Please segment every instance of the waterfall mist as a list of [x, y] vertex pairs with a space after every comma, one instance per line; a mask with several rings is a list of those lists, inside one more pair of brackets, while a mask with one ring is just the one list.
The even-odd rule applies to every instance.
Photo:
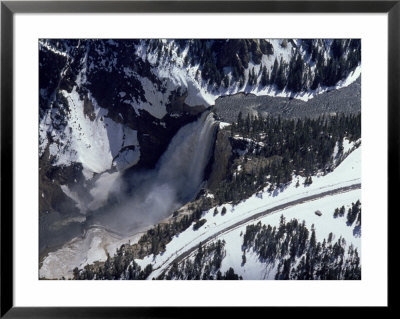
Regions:
[[155, 223], [168, 216], [167, 215], [195, 197], [203, 182], [204, 178], [204, 171], [210, 159], [216, 131], [216, 123], [211, 113], [205, 112], [198, 120], [188, 124], [181, 128], [172, 139], [167, 149], [158, 162], [154, 170], [136, 173], [128, 180], [132, 191], [128, 194], [123, 190], [126, 189], [119, 179], [115, 181], [115, 188], [110, 189], [109, 204], [92, 212], [88, 217], [88, 225], [101, 225], [110, 230], [125, 234], [131, 234], [139, 229]]

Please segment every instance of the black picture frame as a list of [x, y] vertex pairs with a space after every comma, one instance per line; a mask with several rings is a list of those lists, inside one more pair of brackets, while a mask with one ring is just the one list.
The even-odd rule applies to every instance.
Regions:
[[[1, 280], [1, 318], [138, 318], [163, 317], [167, 318], [188, 317], [195, 315], [226, 315], [226, 308], [208, 309], [193, 309], [172, 307], [164, 308], [125, 307], [120, 308], [106, 307], [72, 307], [64, 308], [36, 307], [32, 308], [14, 307], [13, 300], [13, 233], [13, 120], [13, 42], [13, 21], [15, 13], [117, 13], [128, 12], [145, 13], [149, 12], [176, 13], [204, 12], [209, 13], [238, 12], [255, 13], [259, 12], [278, 13], [388, 13], [388, 19], [388, 122], [388, 208], [393, 213], [398, 212], [396, 185], [399, 181], [399, 159], [400, 129], [399, 122], [400, 90], [400, 1], [266, 1], [259, 1], [1, 1]], [[290, 308], [290, 312], [298, 316], [310, 310]], [[389, 229], [394, 226], [394, 222], [388, 222], [388, 247], [390, 247], [390, 236], [394, 233]], [[248, 308], [235, 309], [235, 314], [249, 314]], [[389, 309], [392, 304], [389, 296], [388, 306], [380, 309]], [[338, 309], [332, 309], [333, 314], [342, 311]], [[251, 310], [260, 310], [260, 308], [252, 308]], [[392, 260], [389, 255], [389, 265]], [[388, 288], [391, 281], [388, 279]], [[392, 219], [388, 213], [388, 218]]]

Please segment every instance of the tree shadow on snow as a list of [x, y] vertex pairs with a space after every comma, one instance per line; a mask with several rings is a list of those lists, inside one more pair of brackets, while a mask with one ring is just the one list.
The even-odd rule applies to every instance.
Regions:
[[361, 226], [359, 225], [360, 226], [355, 226], [353, 230], [353, 236], [356, 237], [361, 237]]
[[279, 196], [278, 195], [286, 190], [290, 184], [291, 183], [286, 183], [288, 184], [284, 184], [279, 187], [275, 188], [272, 194], [273, 197]]

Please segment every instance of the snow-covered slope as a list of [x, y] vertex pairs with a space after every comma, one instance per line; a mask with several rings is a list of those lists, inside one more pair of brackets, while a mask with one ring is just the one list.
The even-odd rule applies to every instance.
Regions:
[[[341, 193], [337, 193], [301, 203], [275, 211], [271, 214], [252, 218], [262, 212], [287, 203], [307, 197], [359, 184], [361, 180], [361, 145], [348, 155], [334, 171], [324, 176], [313, 176], [313, 183], [305, 188], [303, 184], [305, 177], [295, 177], [290, 184], [283, 189], [270, 193], [265, 189], [262, 193], [258, 193], [234, 206], [227, 204], [217, 207], [218, 214], [214, 216], [214, 207], [203, 213], [202, 219], [206, 220], [205, 224], [197, 230], [193, 229], [192, 225], [172, 239], [166, 246], [166, 251], [155, 256], [151, 254], [143, 259], [134, 260], [144, 269], [149, 263], [153, 265], [154, 271], [149, 278], [156, 277], [168, 269], [175, 258], [191, 250], [193, 257], [200, 242], [205, 243], [208, 238], [212, 237], [211, 242], [226, 240], [225, 248], [227, 253], [221, 265], [221, 271], [225, 272], [231, 267], [245, 279], [272, 279], [275, 273], [273, 269], [266, 275], [266, 267], [253, 252], [248, 252], [246, 265], [241, 266], [243, 236], [247, 225], [254, 224], [260, 221], [264, 224], [275, 226], [279, 223], [280, 216], [284, 215], [287, 220], [295, 218], [300, 222], [304, 220], [309, 230], [314, 223], [318, 241], [324, 241], [332, 231], [334, 241], [341, 237], [345, 239], [348, 247], [352, 245], [360, 251], [361, 247], [359, 233], [354, 233], [354, 226], [348, 226], [344, 217], [333, 218], [334, 209], [344, 205], [348, 209], [350, 204], [360, 199], [361, 191], [357, 188]], [[39, 274], [45, 278], [72, 277], [72, 269], [76, 267], [82, 268], [87, 264], [97, 261], [105, 261], [107, 257], [106, 252], [112, 256], [117, 248], [129, 241], [131, 245], [137, 242], [145, 229], [135, 236], [128, 238], [108, 232], [102, 228], [89, 229], [83, 239], [77, 238], [68, 243], [58, 250], [49, 254], [44, 260]], [[226, 215], [222, 215], [222, 206], [227, 209]], [[321, 211], [321, 217], [315, 214], [316, 209]], [[297, 178], [300, 182], [300, 186], [296, 188]], [[240, 225], [231, 228], [235, 223]]]
[[[361, 190], [357, 189], [345, 193], [334, 195], [298, 205], [275, 213], [248, 223], [216, 238], [225, 241], [226, 257], [222, 260], [221, 272], [225, 272], [231, 267], [240, 275], [245, 279], [274, 279], [276, 272], [277, 262], [273, 266], [266, 267], [266, 264], [260, 260], [259, 256], [251, 250], [246, 253], [246, 263], [242, 266], [243, 244], [243, 234], [246, 230], [247, 224], [256, 224], [259, 220], [263, 224], [278, 227], [282, 214], [288, 222], [295, 217], [300, 222], [304, 220], [307, 228], [310, 229], [312, 224], [316, 228], [316, 241], [323, 242], [324, 238], [327, 242], [330, 233], [334, 234], [332, 240], [335, 241], [340, 237], [345, 239], [347, 248], [351, 245], [361, 253], [361, 238], [358, 233], [354, 232], [354, 226], [346, 224], [345, 217], [334, 218], [333, 213], [336, 207], [344, 205], [347, 212], [351, 205], [361, 198]], [[321, 217], [314, 213], [318, 210], [322, 212]]]
[[[205, 80], [201, 77], [204, 70], [202, 63], [185, 63], [185, 59], [191, 60], [190, 51], [190, 42], [182, 51], [174, 40], [161, 40], [163, 44], [163, 48], [162, 52], [168, 52], [171, 58], [165, 58], [164, 54], [149, 51], [147, 43], [143, 40], [137, 48], [137, 53], [143, 60], [148, 62], [155, 67], [153, 71], [159, 78], [167, 81], [167, 91], [174, 87], [179, 87], [186, 90], [187, 96], [185, 100], [187, 104], [192, 106], [205, 104], [208, 105], [213, 105], [218, 97], [228, 95], [232, 95], [241, 92], [251, 93], [257, 95], [264, 95], [284, 97], [290, 97], [306, 101], [312, 98], [316, 95], [330, 90], [339, 89], [347, 86], [354, 82], [361, 74], [361, 66], [359, 65], [350, 72], [347, 76], [331, 86], [321, 85], [314, 89], [309, 88], [298, 92], [294, 92], [288, 88], [278, 89], [275, 84], [262, 85], [262, 72], [264, 67], [270, 75], [273, 71], [275, 60], [289, 64], [292, 58], [298, 54], [302, 56], [307, 66], [306, 68], [310, 75], [307, 80], [310, 87], [315, 75], [316, 63], [311, 60], [311, 56], [302, 44], [301, 40], [296, 40], [287, 42], [286, 47], [282, 47], [282, 40], [276, 39], [268, 40], [272, 47], [273, 54], [263, 54], [260, 63], [256, 63], [252, 60], [249, 61], [248, 66], [244, 68], [242, 82], [238, 81], [234, 76], [233, 67], [228, 67], [224, 68], [225, 75], [230, 85], [218, 85], [209, 80]], [[315, 45], [320, 47], [321, 54], [328, 58], [330, 54], [329, 49], [330, 42], [321, 42]], [[250, 83], [250, 73], [255, 72], [256, 78], [254, 83]]]
[[[332, 190], [361, 183], [361, 146], [348, 155], [346, 159], [332, 172], [324, 176], [317, 176], [313, 177], [313, 183], [308, 187], [303, 186], [304, 177], [295, 177], [289, 185], [281, 190], [276, 190], [271, 193], [265, 190], [261, 193], [256, 194], [235, 206], [228, 204], [222, 205], [227, 208], [227, 213], [223, 217], [220, 213], [214, 216], [214, 207], [203, 214], [202, 218], [208, 220], [200, 229], [196, 230], [190, 227], [166, 245], [166, 251], [156, 256], [151, 255], [141, 260], [136, 260], [137, 263], [143, 267], [150, 263], [152, 263], [155, 270], [149, 278], [156, 277], [166, 270], [174, 259], [181, 254], [197, 246], [211, 236], [218, 233], [242, 220], [279, 205], [309, 196], [315, 195]], [[358, 199], [360, 191], [352, 191], [347, 195], [343, 194], [335, 195], [336, 200], [330, 199], [330, 197], [320, 199], [312, 204], [311, 207], [317, 207], [323, 212], [323, 216], [321, 223], [328, 227], [324, 222], [332, 216], [334, 208]], [[306, 218], [311, 214], [309, 209], [310, 203], [308, 202], [304, 204], [303, 208], [295, 206], [282, 212], [278, 212], [275, 216], [279, 216], [283, 212], [291, 217], [296, 216], [300, 221], [304, 219], [308, 222], [313, 222], [313, 218]], [[335, 232], [336, 236], [346, 234], [347, 228], [346, 224], [343, 220], [343, 227], [333, 227], [330, 231]], [[267, 223], [270, 217], [272, 222], [277, 218], [272, 216], [264, 217]], [[326, 235], [326, 230], [321, 229], [321, 234], [317, 235], [322, 237]], [[300, 186], [296, 188], [297, 178], [300, 180]], [[236, 236], [233, 243], [237, 243], [242, 239], [237, 239]], [[301, 212], [308, 212], [303, 218]], [[222, 212], [222, 207], [217, 207], [218, 211]], [[336, 201], [343, 198], [346, 202]], [[316, 210], [311, 210], [312, 214]], [[318, 227], [316, 231], [318, 234]]]
[[107, 254], [115, 253], [116, 249], [129, 241], [134, 244], [144, 233], [140, 232], [133, 236], [128, 238], [122, 238], [116, 234], [111, 233], [102, 228], [92, 228], [87, 231], [83, 237], [75, 238], [56, 251], [49, 253], [43, 261], [39, 270], [39, 278], [56, 279], [64, 278], [69, 279], [73, 278], [73, 269], [76, 267], [82, 268], [86, 265], [98, 261], [105, 261], [107, 258]]
[[[49, 40], [41, 39], [40, 43], [40, 132], [39, 136], [40, 156], [44, 154], [46, 147], [50, 148], [49, 157], [55, 156], [51, 164], [57, 166], [80, 162], [84, 168], [97, 173], [103, 172], [115, 166], [119, 171], [138, 163], [145, 151], [142, 135], [163, 135], [154, 131], [168, 131], [170, 126], [164, 122], [176, 117], [180, 117], [192, 107], [192, 112], [198, 113], [197, 108], [213, 105], [218, 97], [243, 92], [259, 95], [286, 96], [307, 100], [322, 92], [347, 86], [360, 77], [359, 50], [360, 43], [355, 40], [281, 40], [277, 39], [263, 40], [101, 40]], [[295, 90], [287, 79], [299, 75], [300, 86]], [[147, 123], [155, 126], [152, 130], [139, 123], [141, 117]], [[172, 132], [165, 134], [171, 137], [176, 131], [175, 127]], [[179, 106], [180, 112], [176, 111], [177, 99]]]
[[[110, 169], [115, 166], [120, 170], [136, 164], [140, 156], [140, 148], [137, 137], [137, 131], [133, 130], [128, 127], [116, 122], [109, 118], [107, 109], [99, 107], [96, 101], [89, 94], [89, 101], [86, 102], [80, 99], [75, 87], [71, 93], [64, 91], [62, 93], [68, 104], [68, 113], [64, 119], [66, 123], [58, 133], [53, 124], [59, 124], [56, 113], [50, 108], [41, 121], [40, 126], [40, 137], [39, 154], [42, 155], [46, 147], [49, 146], [49, 156], [54, 157], [53, 165], [69, 165], [74, 162], [78, 162], [82, 164], [83, 168], [94, 173], [101, 173]], [[85, 114], [84, 109], [84, 103], [90, 103], [94, 106], [91, 114]], [[47, 133], [52, 135], [51, 144], [47, 137]]]

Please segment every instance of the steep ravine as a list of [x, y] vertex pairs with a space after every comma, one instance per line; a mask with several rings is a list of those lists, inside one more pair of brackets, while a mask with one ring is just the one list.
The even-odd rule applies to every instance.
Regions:
[[[74, 267], [82, 267], [87, 263], [106, 258], [106, 250], [112, 255], [118, 245], [128, 241], [150, 226], [156, 224], [186, 203], [194, 198], [203, 185], [205, 169], [209, 162], [214, 144], [217, 124], [212, 113], [205, 112], [197, 120], [182, 127], [173, 138], [153, 170], [146, 170], [139, 172], [129, 172], [130, 183], [124, 183], [121, 179], [118, 183], [123, 183], [124, 187], [114, 183], [112, 187], [119, 187], [124, 190], [128, 187], [129, 191], [110, 193], [104, 205], [94, 210], [89, 211], [82, 221], [74, 223], [82, 233], [72, 232], [69, 226], [60, 230], [61, 234], [63, 230], [67, 231], [65, 240], [66, 244], [55, 251], [45, 250], [47, 256], [42, 256], [41, 277], [54, 278], [62, 276], [68, 277]], [[62, 272], [54, 265], [68, 264], [62, 268]]]
[[[76, 207], [76, 203], [62, 190], [62, 186], [74, 191], [82, 202], [89, 202], [91, 197], [90, 193], [99, 177], [107, 171], [96, 174], [88, 181], [83, 173], [83, 167], [81, 163], [73, 163], [69, 166], [63, 165], [53, 165], [54, 159], [49, 153], [49, 143], [39, 160], [39, 185], [41, 192], [39, 196], [39, 218], [40, 230], [39, 253], [50, 251], [61, 244], [70, 240], [82, 232], [82, 223], [85, 219], [82, 211]], [[155, 118], [145, 111], [140, 111], [140, 118], [135, 116], [129, 125], [125, 120], [121, 122], [121, 117], [110, 114], [110, 119], [127, 127], [135, 126], [137, 132], [137, 136], [140, 146], [140, 158], [137, 164], [127, 169], [122, 175], [127, 175], [127, 179], [131, 175], [144, 170], [154, 169], [160, 158], [179, 129], [194, 121], [207, 109], [203, 106], [192, 108], [188, 106], [175, 95], [169, 105], [171, 111], [161, 120]], [[129, 108], [122, 113], [124, 118], [129, 118]], [[88, 105], [85, 98], [81, 105]], [[115, 173], [115, 167], [108, 172]], [[176, 113], [180, 116], [170, 116]]]

